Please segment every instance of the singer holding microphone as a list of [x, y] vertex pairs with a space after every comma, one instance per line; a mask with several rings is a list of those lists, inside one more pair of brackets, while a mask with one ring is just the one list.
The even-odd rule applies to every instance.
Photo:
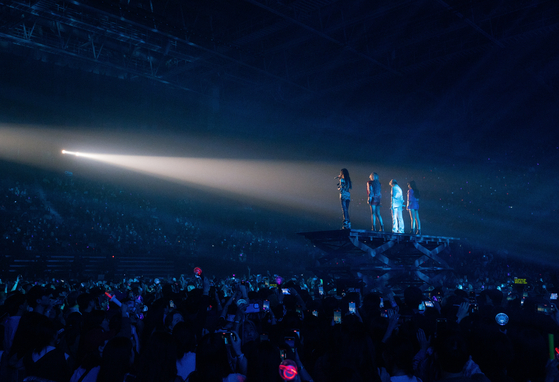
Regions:
[[342, 168], [339, 175], [334, 179], [338, 179], [338, 189], [340, 193], [340, 198], [343, 215], [343, 220], [342, 229], [351, 229], [351, 225], [349, 215], [350, 194], [350, 190], [352, 187], [351, 181], [348, 170], [344, 168]]

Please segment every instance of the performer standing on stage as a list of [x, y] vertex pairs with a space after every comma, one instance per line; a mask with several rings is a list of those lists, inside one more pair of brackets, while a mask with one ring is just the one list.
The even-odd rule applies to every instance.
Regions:
[[407, 209], [409, 210], [411, 222], [411, 234], [421, 235], [421, 226], [418, 213], [420, 193], [416, 186], [416, 182], [412, 180], [407, 184], [408, 188], [407, 199]]
[[369, 179], [370, 179], [367, 183], [368, 204], [369, 204], [371, 209], [371, 213], [372, 231], [376, 231], [376, 223], [377, 217], [380, 225], [379, 231], [384, 231], [384, 226], [382, 218], [380, 215], [380, 200], [382, 195], [381, 192], [381, 185], [377, 172], [370, 174]]
[[347, 169], [343, 168], [340, 172], [340, 175], [335, 178], [339, 180], [338, 189], [340, 193], [340, 197], [341, 205], [343, 213], [343, 222], [342, 229], [351, 229], [351, 225], [349, 215], [350, 194], [350, 190], [352, 187], [351, 180]]
[[396, 180], [392, 179], [389, 184], [392, 188], [391, 193], [391, 201], [392, 217], [393, 227], [392, 232], [397, 233], [404, 233], [404, 223], [402, 214], [402, 210], [404, 205], [404, 200], [402, 191], [398, 184]]

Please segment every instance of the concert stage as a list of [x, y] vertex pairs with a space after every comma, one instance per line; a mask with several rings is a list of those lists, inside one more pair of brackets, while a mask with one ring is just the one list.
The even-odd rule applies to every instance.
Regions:
[[450, 251], [450, 245], [460, 239], [451, 237], [404, 234], [351, 229], [352, 230], [341, 230], [309, 232], [298, 233], [309, 240], [325, 253], [310, 270], [322, 278], [330, 276], [339, 279], [362, 279], [367, 282], [381, 282], [391, 286], [416, 285], [425, 289], [430, 285], [434, 285], [452, 269], [441, 256], [445, 250]]

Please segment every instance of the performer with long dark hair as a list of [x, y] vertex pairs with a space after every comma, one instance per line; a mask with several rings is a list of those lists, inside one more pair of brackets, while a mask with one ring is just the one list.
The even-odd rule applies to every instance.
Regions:
[[338, 189], [340, 193], [340, 198], [343, 215], [343, 220], [342, 229], [351, 229], [351, 226], [349, 214], [350, 194], [350, 190], [352, 187], [352, 185], [348, 170], [342, 167], [340, 174], [337, 178], [339, 181], [338, 185]]
[[378, 174], [375, 172], [370, 174], [369, 179], [370, 179], [367, 183], [368, 204], [370, 205], [371, 211], [371, 215], [372, 231], [376, 231], [376, 223], [377, 217], [379, 222], [379, 231], [384, 231], [384, 226], [382, 218], [380, 215], [380, 202], [382, 194], [381, 193], [381, 185]]
[[407, 199], [407, 209], [409, 210], [411, 222], [411, 234], [421, 235], [421, 225], [418, 214], [419, 202], [420, 193], [416, 186], [416, 182], [412, 180], [407, 184], [408, 188]]

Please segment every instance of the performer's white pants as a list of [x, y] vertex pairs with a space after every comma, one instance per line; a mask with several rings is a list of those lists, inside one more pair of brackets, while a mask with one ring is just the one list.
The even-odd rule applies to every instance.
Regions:
[[400, 206], [401, 207], [392, 207], [392, 219], [393, 225], [392, 232], [397, 233], [404, 233], [404, 223], [402, 213], [402, 209], [404, 209]]

